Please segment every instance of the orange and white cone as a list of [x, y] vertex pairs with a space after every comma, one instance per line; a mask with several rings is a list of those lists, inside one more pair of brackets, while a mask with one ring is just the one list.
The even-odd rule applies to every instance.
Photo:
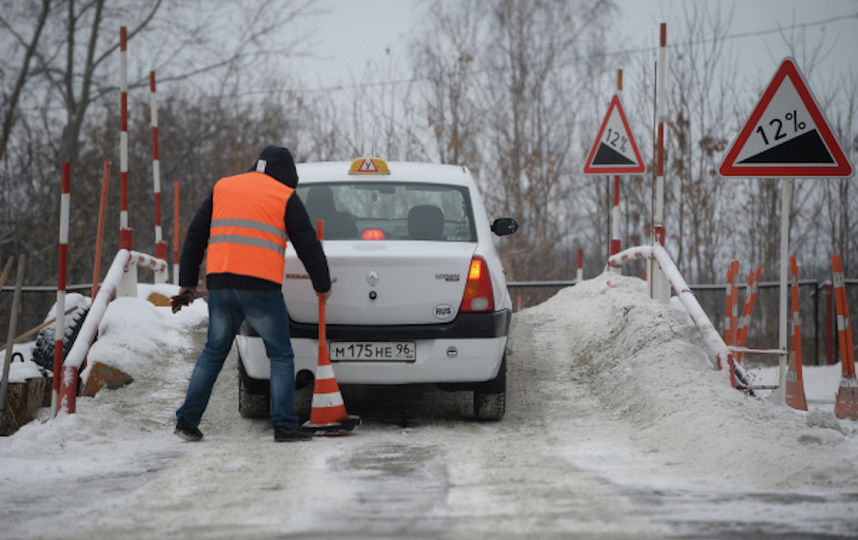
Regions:
[[799, 360], [794, 350], [789, 355], [789, 365], [786, 377], [786, 391], [785, 398], [786, 404], [792, 408], [799, 410], [808, 410], [806, 400], [801, 368], [800, 364], [801, 360]]
[[[314, 431], [318, 435], [340, 435], [354, 430], [361, 422], [359, 417], [347, 413], [342, 397], [330, 360], [326, 341], [325, 298], [319, 293], [319, 348], [318, 361], [315, 375], [314, 392], [311, 409], [311, 415], [309, 421], [303, 424], [302, 428]], [[320, 240], [324, 239], [323, 224], [320, 220], [317, 224], [317, 232]]]
[[837, 312], [837, 325], [841, 356], [842, 375], [839, 389], [837, 393], [834, 412], [839, 419], [847, 418], [858, 421], [858, 380], [856, 376], [852, 335], [842, 265], [839, 255], [833, 255], [832, 259], [836, 306]]
[[802, 375], [803, 367], [799, 308], [798, 285], [798, 269], [796, 257], [792, 256], [790, 260], [790, 269], [792, 280], [791, 294], [792, 306], [792, 350], [789, 355], [789, 366], [786, 375], [786, 384], [785, 401], [788, 406], [798, 410], [807, 410], [807, 406]]
[[[310, 419], [302, 427], [313, 431], [320, 435], [334, 435], [354, 430], [361, 423], [359, 417], [347, 413], [342, 396], [331, 365], [324, 340], [320, 340], [320, 354], [315, 376], [314, 392]], [[324, 347], [325, 353], [321, 354]]]
[[835, 410], [835, 414], [838, 418], [858, 420], [858, 380], [854, 374], [850, 376], [842, 376], [839, 388], [836, 397]]

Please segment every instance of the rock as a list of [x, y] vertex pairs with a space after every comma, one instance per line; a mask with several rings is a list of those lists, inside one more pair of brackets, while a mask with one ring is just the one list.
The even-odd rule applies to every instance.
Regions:
[[117, 368], [97, 362], [93, 364], [86, 383], [81, 393], [82, 396], [93, 397], [103, 386], [112, 389], [121, 387], [132, 382], [134, 378]]

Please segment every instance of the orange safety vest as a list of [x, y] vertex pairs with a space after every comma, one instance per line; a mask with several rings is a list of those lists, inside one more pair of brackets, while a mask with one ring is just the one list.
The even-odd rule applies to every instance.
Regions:
[[207, 274], [220, 273], [230, 273], [255, 277], [282, 284], [284, 272], [284, 256], [286, 244], [286, 233], [284, 220], [286, 205], [294, 190], [273, 178], [260, 172], [249, 172], [220, 179], [214, 186], [212, 218], [208, 243], [206, 264]]

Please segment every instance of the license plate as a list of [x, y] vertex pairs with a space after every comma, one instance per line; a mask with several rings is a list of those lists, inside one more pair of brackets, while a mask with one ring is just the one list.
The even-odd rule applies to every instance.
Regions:
[[330, 344], [329, 351], [330, 361], [395, 361], [412, 362], [416, 360], [416, 347], [415, 342], [369, 342], [365, 341], [351, 342], [338, 341]]

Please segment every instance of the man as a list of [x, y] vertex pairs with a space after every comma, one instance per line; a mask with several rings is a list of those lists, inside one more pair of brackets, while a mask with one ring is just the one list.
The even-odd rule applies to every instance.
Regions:
[[209, 317], [207, 342], [195, 365], [183, 405], [176, 411], [177, 423], [174, 433], [188, 441], [199, 441], [203, 436], [198, 427], [216, 380], [243, 320], [247, 320], [262, 338], [270, 361], [270, 407], [275, 442], [285, 442], [309, 439], [312, 434], [299, 428], [298, 419], [293, 409], [294, 383], [294, 356], [290, 340], [288, 317], [281, 289], [284, 272], [284, 253], [287, 236], [310, 276], [314, 288], [326, 301], [331, 293], [331, 281], [326, 257], [302, 201], [294, 192], [298, 179], [292, 155], [286, 148], [268, 146], [262, 152], [251, 171], [219, 180], [196, 214], [187, 232], [180, 262], [179, 294], [173, 299], [173, 312], [177, 311], [195, 298], [200, 266], [205, 253]]

